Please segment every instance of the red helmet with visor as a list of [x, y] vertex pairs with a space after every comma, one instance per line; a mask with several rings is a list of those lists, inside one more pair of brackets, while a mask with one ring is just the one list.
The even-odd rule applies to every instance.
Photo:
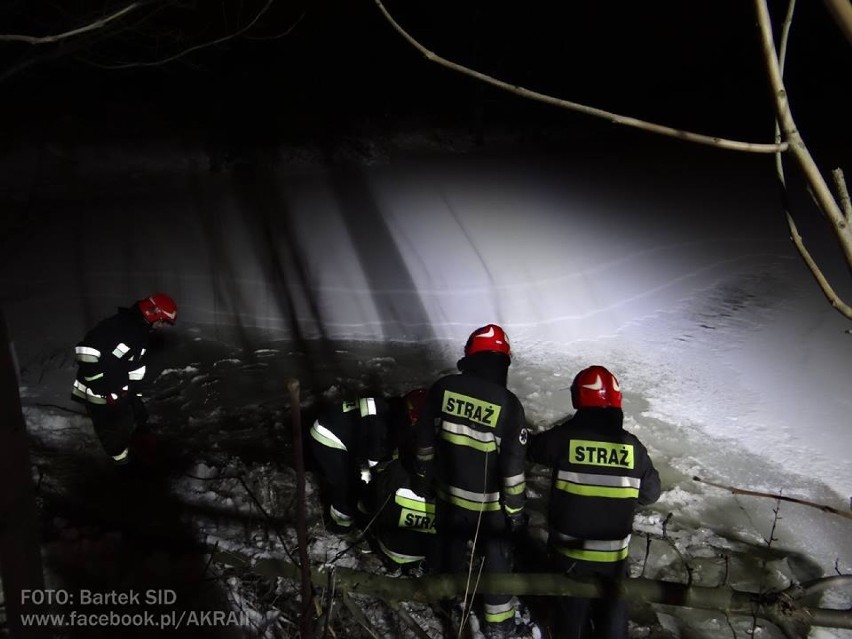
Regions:
[[620, 408], [622, 404], [622, 393], [617, 379], [606, 367], [594, 365], [579, 372], [574, 379], [571, 388], [572, 403], [575, 409], [594, 407], [607, 407]]
[[504, 354], [511, 358], [511, 350], [508, 337], [503, 329], [499, 326], [495, 324], [489, 324], [475, 330], [469, 337], [465, 346], [464, 352], [465, 356], [469, 356], [479, 352], [496, 352]]
[[137, 305], [144, 318], [149, 324], [153, 324], [158, 321], [163, 321], [173, 325], [176, 321], [177, 309], [175, 301], [169, 296], [163, 293], [155, 293], [149, 297], [138, 301]]

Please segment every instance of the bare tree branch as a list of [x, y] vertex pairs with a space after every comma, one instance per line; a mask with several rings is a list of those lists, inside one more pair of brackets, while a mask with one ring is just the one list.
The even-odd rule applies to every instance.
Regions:
[[824, 0], [825, 5], [849, 43], [852, 44], [852, 4], [847, 0]]
[[[616, 114], [592, 107], [560, 99], [508, 83], [441, 57], [425, 47], [400, 26], [385, 8], [381, 0], [373, 0], [391, 26], [413, 47], [431, 61], [455, 71], [517, 95], [555, 106], [610, 120], [612, 122], [684, 140], [731, 150], [764, 153], [775, 153], [778, 173], [785, 199], [785, 209], [794, 244], [831, 305], [848, 319], [852, 319], [852, 308], [841, 300], [803, 244], [786, 202], [786, 188], [780, 156], [781, 151], [792, 154], [810, 187], [818, 208], [823, 211], [831, 226], [846, 261], [852, 269], [852, 217], [849, 213], [849, 205], [844, 203], [845, 216], [833, 197], [824, 179], [796, 127], [789, 106], [782, 78], [783, 60], [792, 19], [794, 2], [790, 3], [788, 14], [783, 27], [781, 61], [776, 55], [769, 13], [765, 0], [755, 0], [764, 60], [774, 94], [774, 106], [776, 114], [776, 142], [772, 144], [759, 144], [712, 137], [676, 129]], [[852, 10], [840, 6], [848, 0], [825, 0], [830, 9], [836, 9], [844, 24]], [[842, 194], [845, 188], [838, 186]], [[848, 21], [852, 25], [852, 15]]]
[[134, 2], [112, 14], [94, 21], [86, 25], [60, 34], [45, 36], [13, 35], [6, 35], [0, 34], [0, 42], [24, 42], [33, 45], [53, 43], [78, 36], [96, 30], [101, 29], [110, 23], [143, 6], [143, 2]]
[[[782, 76], [786, 46], [795, 0], [791, 1], [782, 37], [781, 56], [776, 55], [769, 11], [765, 0], [755, 0], [764, 59], [775, 99], [776, 129], [789, 144], [788, 150], [796, 160], [810, 187], [817, 205], [829, 220], [847, 263], [852, 265], [852, 226], [844, 216], [798, 131], [791, 112]], [[852, 319], [852, 308], [839, 297], [806, 247], [789, 210], [785, 202], [786, 218], [793, 242], [830, 304], [848, 319]], [[786, 187], [781, 159], [776, 157], [776, 169], [784, 191]]]
[[839, 195], [840, 203], [842, 209], [845, 215], [848, 224], [852, 224], [852, 202], [850, 202], [850, 195], [846, 184], [844, 175], [841, 169], [837, 168], [832, 171], [832, 175]]
[[733, 150], [758, 153], [773, 153], [786, 150], [787, 143], [773, 144], [755, 143], [733, 140], [686, 131], [622, 115], [544, 94], [519, 86], [511, 84], [441, 57], [425, 47], [415, 39], [397, 23], [384, 6], [381, 0], [374, 0], [380, 11], [395, 30], [430, 61], [462, 74], [523, 97], [607, 120], [614, 124], [619, 124], [696, 143]]

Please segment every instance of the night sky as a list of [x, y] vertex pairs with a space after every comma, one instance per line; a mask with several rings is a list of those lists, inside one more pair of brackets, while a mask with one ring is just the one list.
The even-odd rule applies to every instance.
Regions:
[[[166, 7], [141, 24], [128, 17], [118, 32], [104, 30], [57, 45], [0, 44], [6, 139], [99, 138], [122, 140], [135, 135], [173, 137], [199, 135], [226, 144], [269, 145], [310, 140], [330, 145], [356, 132], [414, 126], [462, 125], [482, 142], [494, 128], [511, 128], [530, 144], [556, 140], [570, 144], [579, 138], [621, 136], [629, 142], [648, 139], [591, 117], [531, 102], [484, 85], [425, 60], [392, 29], [371, 0], [327, 0], [307, 3], [276, 1], [258, 23], [244, 35], [158, 66], [106, 69], [119, 63], [159, 60], [246, 23], [263, 2], [251, 0], [238, 16], [235, 3], [201, 3], [205, 8]], [[406, 30], [439, 55], [528, 88], [620, 113], [715, 135], [764, 142], [772, 140], [772, 124], [768, 88], [759, 53], [759, 40], [753, 3], [737, 0], [710, 3], [697, 10], [694, 4], [670, 0], [659, 2], [405, 2], [390, 0], [385, 5]], [[792, 35], [787, 80], [795, 115], [809, 142], [834, 157], [848, 147], [849, 133], [831, 128], [844, 121], [850, 105], [848, 81], [852, 67], [848, 44], [820, 2], [799, 2]], [[42, 2], [15, 2], [0, 10], [6, 33], [48, 34], [66, 31], [80, 22]], [[787, 3], [772, 2], [769, 7], [779, 22]]]

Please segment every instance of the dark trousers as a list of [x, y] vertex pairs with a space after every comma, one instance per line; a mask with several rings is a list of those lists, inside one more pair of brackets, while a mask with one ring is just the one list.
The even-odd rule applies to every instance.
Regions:
[[[598, 599], [591, 599], [576, 597], [561, 597], [557, 599], [554, 632], [553, 639], [627, 639], [629, 611], [627, 601], [619, 598], [614, 595]], [[618, 580], [627, 578], [627, 560], [615, 562], [594, 562], [573, 560], [555, 551], [551, 555], [554, 566], [561, 572], [566, 573], [569, 577], [602, 579], [605, 587], [610, 586], [614, 587]]]
[[[483, 512], [480, 521], [478, 513], [455, 506], [438, 498], [436, 502], [437, 557], [438, 571], [446, 573], [454, 573], [467, 572], [469, 568], [468, 543], [476, 537], [476, 553], [484, 559], [483, 574], [510, 573], [513, 569], [513, 560], [512, 545], [506, 530], [506, 522], [502, 511], [492, 512]], [[511, 601], [511, 594], [491, 594], [482, 596], [486, 606], [501, 606]], [[479, 531], [477, 535], [477, 524], [479, 520]], [[485, 622], [490, 623], [486, 615]]]
[[118, 456], [129, 449], [132, 436], [137, 426], [147, 421], [147, 413], [141, 399], [135, 396], [130, 396], [112, 405], [108, 404], [102, 405], [86, 403], [87, 412], [92, 421], [95, 433], [106, 453], [112, 457]]
[[361, 481], [357, 470], [350, 454], [346, 451], [323, 445], [311, 437], [310, 442], [313, 457], [319, 471], [322, 489], [325, 494], [325, 499], [334, 509], [352, 519], [352, 523], [356, 523], [358, 512], [357, 506], [361, 493]]

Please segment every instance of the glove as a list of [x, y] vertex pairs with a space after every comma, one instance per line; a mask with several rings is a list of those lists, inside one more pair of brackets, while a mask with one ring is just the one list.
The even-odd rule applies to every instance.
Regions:
[[511, 537], [517, 536], [525, 532], [527, 529], [529, 521], [529, 515], [525, 512], [521, 512], [513, 515], [507, 515], [506, 524], [507, 531]]
[[107, 405], [111, 406], [115, 406], [121, 403], [126, 399], [128, 395], [128, 391], [125, 389], [121, 389], [115, 392], [110, 392], [105, 395]]

